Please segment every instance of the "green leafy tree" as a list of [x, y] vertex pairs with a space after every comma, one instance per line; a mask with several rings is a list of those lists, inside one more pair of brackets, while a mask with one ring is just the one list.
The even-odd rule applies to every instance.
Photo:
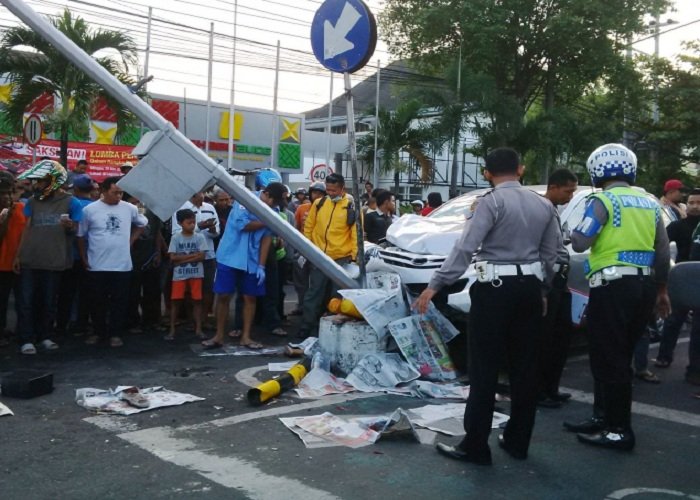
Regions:
[[476, 149], [482, 152], [497, 146], [523, 144], [525, 137], [535, 136], [548, 139], [548, 143], [532, 145], [548, 165], [567, 143], [556, 142], [556, 115], [578, 101], [585, 92], [607, 75], [623, 68], [624, 48], [629, 38], [643, 31], [645, 14], [663, 12], [670, 3], [664, 0], [386, 0], [386, 6], [380, 19], [380, 24], [390, 51], [396, 56], [411, 60], [424, 71], [441, 74], [458, 59], [461, 47], [462, 81], [459, 98], [470, 103], [469, 110], [476, 117], [470, 125], [481, 140]]
[[380, 167], [373, 164], [374, 152], [374, 133], [369, 133], [359, 138], [357, 143], [358, 155], [371, 166], [371, 172], [375, 168], [380, 168], [380, 172], [395, 172], [395, 192], [398, 192], [399, 174], [404, 167], [400, 155], [401, 151], [407, 153], [418, 162], [421, 169], [421, 180], [428, 183], [432, 177], [433, 169], [433, 163], [427, 152], [434, 135], [426, 124], [421, 124], [421, 101], [414, 99], [410, 99], [401, 103], [393, 113], [380, 108], [377, 134], [378, 149], [381, 153]]
[[[21, 26], [7, 29], [0, 40], [0, 74], [5, 74], [14, 89], [5, 109], [8, 122], [15, 132], [21, 131], [23, 114], [32, 102], [44, 93], [59, 97], [60, 106], [48, 110], [45, 123], [49, 132], [57, 132], [60, 142], [60, 163], [67, 165], [68, 142], [71, 136], [84, 138], [88, 137], [88, 127], [91, 111], [100, 97], [104, 98], [117, 117], [117, 138], [135, 119], [131, 112], [110, 96], [83, 72], [72, 64], [48, 42], [31, 29]], [[120, 32], [91, 28], [81, 17], [74, 17], [67, 8], [61, 16], [49, 18], [52, 24], [124, 84], [132, 84], [133, 80], [128, 75], [128, 70], [137, 63], [136, 46], [131, 37]], [[112, 57], [108, 52], [117, 55]]]

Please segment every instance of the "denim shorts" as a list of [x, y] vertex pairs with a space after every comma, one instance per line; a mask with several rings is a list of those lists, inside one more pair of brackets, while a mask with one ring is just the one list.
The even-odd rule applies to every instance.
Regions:
[[217, 262], [216, 276], [214, 282], [214, 293], [219, 294], [233, 294], [237, 292], [243, 295], [258, 297], [266, 295], [265, 283], [259, 285], [256, 275], [248, 272], [230, 267]]

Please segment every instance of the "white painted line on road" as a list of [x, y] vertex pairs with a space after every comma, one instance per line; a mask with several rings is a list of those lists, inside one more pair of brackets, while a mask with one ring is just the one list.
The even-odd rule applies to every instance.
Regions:
[[[700, 428], [700, 415], [682, 411], [636, 402], [632, 402], [632, 413], [690, 426]], [[572, 394], [571, 399], [579, 402], [593, 404], [593, 394], [581, 391], [575, 389], [563, 387], [559, 389], [563, 392], [568, 392]]]
[[128, 421], [126, 417], [122, 416], [99, 415], [85, 418], [84, 417], [83, 421], [90, 423], [105, 430], [120, 433], [140, 430], [136, 422]]
[[297, 498], [307, 500], [333, 500], [339, 498], [326, 491], [311, 487], [295, 479], [267, 474], [250, 462], [233, 457], [216, 455], [209, 449], [200, 449], [202, 446], [189, 439], [173, 437], [175, 430], [167, 427], [157, 427], [139, 431], [121, 434], [118, 437], [145, 450], [164, 461], [183, 467], [225, 487], [240, 490], [252, 499], [277, 500], [284, 500]]
[[656, 488], [646, 488], [630, 488], [618, 490], [606, 496], [606, 500], [620, 500], [626, 497], [631, 496], [643, 495], [647, 494], [666, 495], [677, 497], [688, 498], [692, 500], [700, 500], [700, 497], [691, 494], [687, 494], [676, 490], [672, 490]]

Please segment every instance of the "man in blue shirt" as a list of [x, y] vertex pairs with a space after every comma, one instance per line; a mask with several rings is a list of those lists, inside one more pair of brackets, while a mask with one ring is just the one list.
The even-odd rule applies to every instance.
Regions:
[[[227, 325], [231, 297], [235, 293], [242, 294], [244, 303], [243, 312], [243, 326], [240, 342], [241, 346], [256, 349], [263, 348], [262, 344], [252, 341], [251, 331], [255, 313], [257, 297], [265, 296], [265, 262], [271, 246], [272, 235], [263, 223], [252, 213], [236, 201], [228, 219], [225, 231], [217, 250], [217, 269], [214, 290], [217, 297], [216, 306], [216, 333], [214, 337], [201, 343], [206, 350], [222, 347]], [[260, 200], [271, 207], [279, 205], [286, 189], [282, 183], [273, 182], [258, 193]]]

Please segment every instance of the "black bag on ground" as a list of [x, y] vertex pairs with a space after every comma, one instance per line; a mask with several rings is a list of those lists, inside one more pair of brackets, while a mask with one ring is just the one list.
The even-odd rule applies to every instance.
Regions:
[[2, 395], [8, 397], [20, 398], [27, 399], [51, 393], [53, 390], [53, 374], [40, 371], [30, 370], [18, 370], [2, 378], [1, 387]]

